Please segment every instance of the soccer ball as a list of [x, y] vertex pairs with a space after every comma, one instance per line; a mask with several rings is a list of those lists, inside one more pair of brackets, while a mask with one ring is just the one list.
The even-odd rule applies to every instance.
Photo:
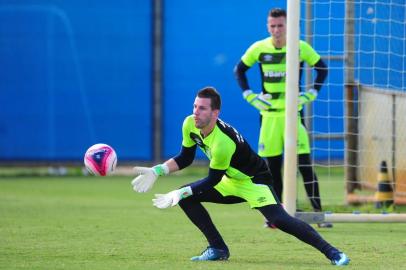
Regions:
[[90, 173], [94, 175], [101, 176], [105, 176], [111, 173], [115, 170], [117, 161], [117, 156], [115, 150], [110, 146], [106, 144], [99, 143], [92, 146], [86, 151], [84, 158], [84, 162], [85, 166]]

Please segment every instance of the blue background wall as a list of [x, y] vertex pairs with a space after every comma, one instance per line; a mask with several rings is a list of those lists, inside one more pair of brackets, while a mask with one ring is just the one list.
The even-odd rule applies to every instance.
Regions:
[[151, 80], [151, 8], [150, 1], [119, 0], [114, 2], [106, 1], [53, 1], [17, 1], [2, 1], [0, 5], [0, 63], [2, 71], [0, 81], [1, 96], [0, 101], [0, 159], [7, 160], [81, 160], [84, 152], [90, 145], [99, 142], [111, 144], [119, 154], [121, 160], [130, 159], [151, 159]]
[[[165, 94], [164, 101], [165, 119], [164, 156], [169, 157], [178, 152], [181, 139], [179, 129], [185, 116], [192, 113], [192, 107], [196, 91], [206, 85], [213, 85], [221, 92], [223, 100], [223, 109], [220, 117], [238, 129], [246, 138], [256, 150], [259, 131], [259, 115], [257, 111], [243, 100], [240, 89], [235, 80], [233, 72], [233, 68], [248, 47], [254, 42], [269, 36], [266, 25], [268, 12], [272, 7], [279, 7], [286, 8], [286, 1], [255, 1], [255, 5], [247, 1], [219, 1], [211, 0], [202, 2], [197, 9], [195, 1], [173, 0], [165, 7], [165, 68], [164, 79]], [[315, 108], [314, 129], [316, 133], [335, 132], [343, 132], [342, 103], [315, 102]], [[324, 87], [318, 100], [325, 100], [333, 98], [338, 101], [343, 99], [343, 77], [342, 62], [327, 61], [327, 65], [334, 65], [334, 70], [330, 71], [329, 82], [340, 81], [330, 87]], [[321, 140], [312, 142], [318, 151], [314, 152], [316, 159], [343, 159], [343, 140]], [[250, 86], [258, 93], [261, 89], [259, 67], [254, 65], [248, 72]], [[333, 10], [344, 15], [344, 8], [343, 4], [333, 6], [329, 5], [322, 5], [314, 11], [327, 17]], [[333, 46], [328, 38], [315, 43], [314, 47], [323, 55], [328, 55]], [[328, 25], [324, 23], [322, 28], [318, 27], [314, 29], [316, 35], [333, 27], [341, 34], [343, 30], [343, 24]], [[342, 38], [340, 43], [334, 43], [337, 53], [342, 55]], [[338, 149], [338, 151], [326, 151], [327, 147]], [[172, 112], [176, 106], [176, 115]]]
[[[84, 152], [90, 145], [101, 142], [108, 143], [116, 149], [120, 160], [153, 160], [152, 129], [152, 1], [119, 0], [115, 1], [12, 1], [3, 0], [0, 4], [0, 66], [2, 70], [0, 78], [0, 160], [81, 160]], [[164, 2], [163, 95], [163, 143], [162, 157], [167, 158], [177, 153], [181, 143], [180, 127], [185, 116], [192, 113], [192, 105], [197, 90], [208, 85], [214, 86], [222, 93], [223, 107], [221, 118], [235, 126], [256, 148], [259, 128], [259, 117], [257, 112], [242, 99], [240, 90], [234, 78], [233, 68], [249, 45], [259, 39], [267, 37], [266, 20], [268, 10], [273, 7], [286, 7], [286, 1], [256, 0], [255, 4], [242, 0], [225, 1], [211, 0], [204, 1], [173, 0]], [[343, 133], [343, 62], [326, 60], [330, 69], [327, 82], [314, 105], [314, 133]], [[343, 29], [344, 3], [335, 2], [314, 6], [313, 14], [320, 21], [313, 30], [318, 37], [313, 43], [316, 50], [322, 55], [343, 55]], [[315, 149], [314, 154], [317, 159], [343, 159], [343, 140], [318, 140], [313, 142]], [[401, 8], [394, 13], [395, 23], [380, 24], [378, 31], [388, 31], [389, 27], [397, 27], [398, 40], [390, 44], [392, 51], [404, 52], [404, 30], [401, 26], [405, 18]], [[372, 41], [359, 39], [356, 46], [366, 54], [357, 60], [368, 68], [370, 55], [366, 49]], [[391, 59], [390, 63], [377, 55], [381, 68], [404, 68], [404, 59]], [[388, 82], [382, 81], [382, 86], [403, 89], [406, 75], [402, 73]], [[248, 72], [251, 86], [255, 90], [260, 91], [259, 68], [254, 67]], [[359, 16], [373, 16], [384, 17], [388, 14], [382, 9], [374, 15], [367, 12], [369, 6], [359, 6], [356, 11]], [[360, 69], [358, 77], [368, 83], [372, 76], [379, 77], [376, 70]], [[376, 31], [375, 24], [366, 23], [361, 27], [365, 33]], [[385, 42], [379, 42], [372, 50], [387, 50]], [[331, 14], [340, 19], [333, 21], [326, 20]]]

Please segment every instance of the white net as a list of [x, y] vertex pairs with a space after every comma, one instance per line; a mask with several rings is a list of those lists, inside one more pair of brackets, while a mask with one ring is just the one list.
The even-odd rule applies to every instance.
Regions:
[[[312, 141], [312, 154], [318, 175], [322, 205], [339, 205], [351, 202], [375, 201], [378, 176], [382, 160], [388, 164], [388, 177], [392, 180], [396, 203], [403, 203], [406, 192], [406, 48], [406, 0], [393, 0], [325, 1], [321, 0], [311, 1], [302, 1], [301, 38], [308, 41], [324, 59], [329, 69], [329, 74], [315, 103], [306, 109], [305, 119]], [[299, 185], [298, 207], [308, 202], [299, 180]], [[306, 89], [311, 86], [312, 78], [311, 71], [301, 80]]]

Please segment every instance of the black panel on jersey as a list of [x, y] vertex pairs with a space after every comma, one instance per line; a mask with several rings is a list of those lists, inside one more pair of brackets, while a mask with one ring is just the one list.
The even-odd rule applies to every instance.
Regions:
[[233, 141], [236, 145], [236, 149], [232, 157], [230, 162], [230, 166], [251, 177], [260, 174], [268, 172], [268, 168], [265, 161], [252, 150], [250, 146], [238, 131], [234, 128], [228, 124], [219, 119], [217, 121], [217, 127]]
[[259, 62], [263, 64], [285, 64], [286, 62], [286, 53], [284, 52], [282, 53], [261, 53], [259, 56]]

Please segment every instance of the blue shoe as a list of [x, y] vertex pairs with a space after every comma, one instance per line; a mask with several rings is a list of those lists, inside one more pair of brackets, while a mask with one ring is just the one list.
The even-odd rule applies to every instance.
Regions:
[[341, 266], [348, 265], [350, 261], [350, 260], [347, 256], [347, 255], [343, 253], [339, 253], [339, 256], [340, 258], [336, 260], [331, 260], [331, 263], [334, 265]]
[[195, 256], [191, 258], [191, 261], [209, 261], [226, 260], [229, 258], [229, 254], [230, 255], [228, 250], [225, 250], [213, 248], [209, 246], [206, 250], [204, 250], [200, 256]]

